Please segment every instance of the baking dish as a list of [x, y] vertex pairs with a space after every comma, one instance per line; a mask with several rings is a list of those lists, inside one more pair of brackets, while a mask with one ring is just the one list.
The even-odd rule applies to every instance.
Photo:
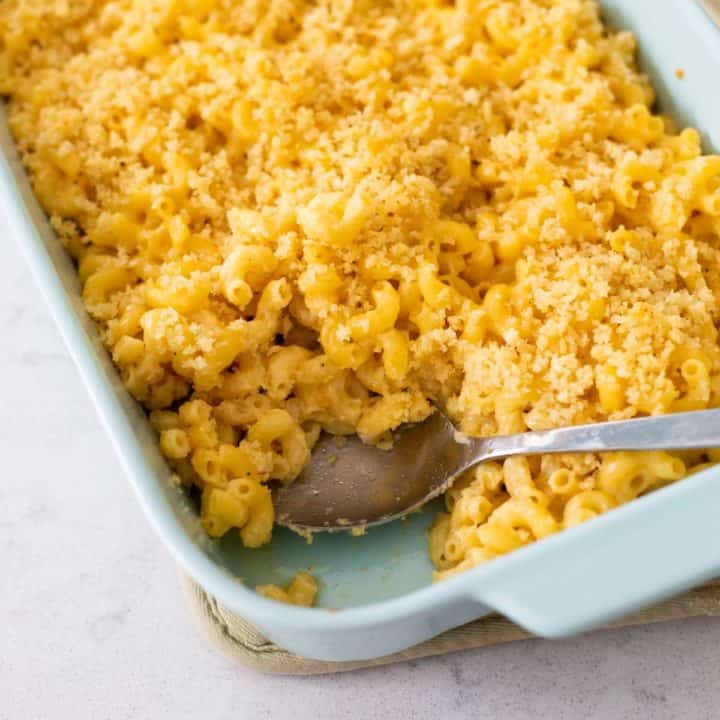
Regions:
[[[27, 257], [150, 520], [183, 568], [223, 604], [247, 618], [277, 643], [303, 655], [326, 660], [364, 659], [396, 651], [495, 609], [537, 634], [552, 636], [578, 632], [720, 574], [720, 544], [714, 533], [720, 501], [720, 468], [706, 471], [600, 518], [440, 584], [430, 586], [431, 571], [424, 535], [435, 509], [371, 532], [367, 537], [321, 536], [310, 546], [302, 538], [278, 529], [270, 547], [246, 552], [235, 539], [212, 543], [202, 530], [193, 507], [182, 491], [170, 484], [170, 472], [157, 451], [155, 437], [138, 406], [127, 395], [82, 306], [75, 270], [54, 236], [27, 183], [4, 122], [0, 130], [0, 195], [4, 210]], [[607, 20], [617, 27], [627, 27], [639, 35], [644, 67], [650, 72], [664, 108], [703, 131], [708, 147], [720, 147], [720, 96], [711, 93], [712, 80], [720, 67], [720, 35], [697, 6], [676, 0], [654, 3], [650, 14], [647, 0], [603, 2]], [[248, 588], [259, 582], [286, 581], [295, 570], [310, 567], [323, 581], [322, 608], [310, 610], [281, 605], [257, 596]]]

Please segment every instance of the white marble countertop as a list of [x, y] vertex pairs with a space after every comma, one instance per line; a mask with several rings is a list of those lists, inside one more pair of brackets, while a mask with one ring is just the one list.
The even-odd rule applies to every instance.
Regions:
[[192, 624], [179, 589], [175, 567], [143, 517], [78, 376], [8, 230], [0, 221], [0, 433], [3, 463], [0, 502], [0, 720], [136, 718], [221, 720], [242, 717], [285, 719], [399, 718], [549, 719], [578, 718], [718, 718], [720, 710], [720, 620], [697, 619], [560, 641], [530, 641], [355, 673], [311, 678], [267, 677], [234, 665], [215, 652]]

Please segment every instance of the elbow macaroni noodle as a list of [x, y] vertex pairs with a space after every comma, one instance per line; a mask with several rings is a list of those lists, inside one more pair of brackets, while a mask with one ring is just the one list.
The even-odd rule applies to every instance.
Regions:
[[284, 588], [274, 584], [260, 585], [255, 588], [258, 593], [268, 598], [284, 603], [306, 607], [310, 607], [314, 604], [316, 596], [318, 592], [318, 584], [315, 578], [305, 571], [301, 571], [296, 574], [288, 585]]
[[[149, 411], [162, 451], [181, 479], [200, 493], [202, 525], [213, 538], [237, 528], [249, 548], [270, 541], [274, 517], [269, 483], [290, 483], [301, 472], [320, 433], [358, 434], [369, 443], [388, 444], [399, 423], [423, 420], [438, 403], [466, 434], [485, 435], [720, 405], [720, 157], [701, 154], [699, 134], [651, 111], [653, 91], [636, 68], [633, 36], [604, 30], [594, 0], [394, 0], [383, 4], [362, 0], [107, 0], [7, 0], [0, 5], [0, 92], [8, 98], [8, 119], [37, 196], [78, 267], [84, 299], [129, 390]], [[607, 511], [718, 459], [708, 453], [618, 453], [516, 458], [484, 464], [458, 480], [430, 534], [430, 554], [442, 578]], [[316, 590], [300, 575], [289, 587], [260, 589], [269, 596], [308, 605]]]

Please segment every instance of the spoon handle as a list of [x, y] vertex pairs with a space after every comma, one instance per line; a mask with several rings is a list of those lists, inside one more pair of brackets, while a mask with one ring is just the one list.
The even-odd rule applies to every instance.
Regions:
[[596, 452], [626, 450], [681, 450], [720, 447], [720, 408], [624, 420], [590, 424], [486, 438], [478, 442], [478, 454], [486, 459], [545, 453], [584, 452]]

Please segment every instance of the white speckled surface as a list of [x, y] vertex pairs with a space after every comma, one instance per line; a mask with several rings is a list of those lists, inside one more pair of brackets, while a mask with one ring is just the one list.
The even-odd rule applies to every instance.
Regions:
[[144, 520], [80, 381], [6, 227], [0, 218], [0, 431], [4, 467], [0, 495], [0, 720], [51, 718], [220, 720], [243, 717], [303, 720], [321, 718], [463, 718], [505, 720], [583, 718], [716, 718], [720, 716], [720, 620], [702, 619], [615, 632], [558, 642], [532, 641], [351, 674], [312, 678], [265, 677], [235, 666], [213, 652], [190, 621], [177, 584], [175, 567]]

